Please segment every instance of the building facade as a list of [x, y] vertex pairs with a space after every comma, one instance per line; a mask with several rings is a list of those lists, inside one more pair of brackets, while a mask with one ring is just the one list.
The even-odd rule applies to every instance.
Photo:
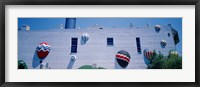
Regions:
[[[144, 52], [143, 54], [144, 49], [151, 49], [161, 53], [168, 56], [169, 50], [176, 50], [176, 45], [179, 41], [178, 32], [169, 25], [160, 26], [160, 31], [157, 31], [155, 26], [138, 27], [136, 28], [133, 27], [129, 28], [114, 28], [94, 27], [83, 29], [72, 29], [50, 30], [40, 30], [22, 31], [18, 30], [18, 60], [23, 60], [26, 62], [29, 69], [39, 69], [41, 64], [41, 59], [38, 58], [36, 52], [36, 47], [42, 42], [48, 42], [51, 50], [46, 58], [42, 60], [43, 63], [47, 63], [51, 69], [76, 69], [84, 65], [91, 65], [100, 66], [109, 69], [116, 69], [120, 68], [117, 62], [115, 57], [118, 51], [123, 50], [127, 51], [130, 55], [130, 61], [126, 69], [146, 69], [147, 67], [144, 60]], [[166, 41], [166, 46], [163, 47], [161, 43], [162, 39]], [[83, 39], [84, 34], [87, 34], [87, 40]], [[71, 56], [75, 56], [75, 60], [72, 60]]]

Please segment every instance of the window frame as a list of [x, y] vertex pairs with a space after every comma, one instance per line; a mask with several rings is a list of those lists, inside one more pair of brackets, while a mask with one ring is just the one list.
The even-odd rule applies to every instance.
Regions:
[[142, 54], [141, 44], [140, 37], [136, 37], [136, 42], [137, 52], [138, 54]]
[[112, 37], [107, 37], [107, 46], [114, 46], [114, 38]]
[[[78, 45], [78, 38], [76, 37], [72, 37], [71, 40], [71, 51], [69, 52], [73, 53], [77, 53]], [[75, 42], [74, 42], [75, 39], [77, 41]], [[74, 40], [73, 40], [73, 39], [74, 39]]]

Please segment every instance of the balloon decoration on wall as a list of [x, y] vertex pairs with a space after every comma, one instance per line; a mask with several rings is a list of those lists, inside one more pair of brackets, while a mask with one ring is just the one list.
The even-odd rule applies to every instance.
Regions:
[[163, 48], [167, 45], [167, 41], [165, 40], [161, 40], [161, 42], [160, 43], [162, 48]]
[[146, 59], [150, 60], [153, 55], [154, 55], [154, 51], [153, 50], [145, 49], [143, 53]]
[[44, 42], [40, 43], [36, 49], [36, 52], [37, 54], [40, 59], [44, 59], [49, 53], [50, 51], [50, 47], [48, 43], [47, 42]]
[[122, 50], [118, 52], [117, 51], [116, 57], [115, 57], [118, 63], [122, 68], [126, 68], [127, 67], [129, 63], [131, 58], [129, 53], [127, 51], [123, 50]]
[[74, 55], [72, 55], [71, 58], [72, 61], [76, 61], [76, 56]]
[[83, 33], [82, 38], [82, 42], [83, 40], [84, 44], [89, 40], [89, 34], [87, 33]]
[[173, 50], [169, 51], [169, 56], [178, 56], [178, 52], [176, 50]]
[[160, 31], [161, 27], [160, 25], [155, 25], [155, 31], [158, 32]]
[[28, 69], [27, 64], [22, 60], [18, 60], [18, 69]]

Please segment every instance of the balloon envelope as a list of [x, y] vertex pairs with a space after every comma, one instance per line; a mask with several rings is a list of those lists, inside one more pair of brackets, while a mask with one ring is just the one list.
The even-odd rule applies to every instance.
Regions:
[[118, 63], [122, 68], [126, 68], [128, 65], [130, 61], [130, 55], [127, 51], [123, 50], [122, 50], [118, 52], [117, 51], [116, 57], [115, 57]]
[[165, 40], [161, 40], [160, 44], [161, 44], [162, 47], [165, 47], [167, 45], [167, 41]]
[[178, 52], [176, 50], [173, 50], [169, 51], [169, 53], [170, 57], [171, 55], [176, 56], [178, 56]]
[[161, 26], [159, 25], [155, 25], [155, 28], [156, 32], [159, 32], [161, 28]]
[[88, 33], [84, 33], [82, 36], [82, 38], [85, 44], [89, 39], [89, 34]]
[[23, 60], [18, 60], [18, 69], [28, 69], [27, 65], [26, 64]]
[[40, 43], [36, 49], [37, 54], [40, 59], [44, 59], [49, 53], [50, 51], [50, 47], [48, 43], [47, 42], [43, 42], [41, 43]]
[[153, 56], [154, 52], [153, 50], [145, 49], [143, 53], [145, 57], [146, 57], [149, 61], [152, 56]]

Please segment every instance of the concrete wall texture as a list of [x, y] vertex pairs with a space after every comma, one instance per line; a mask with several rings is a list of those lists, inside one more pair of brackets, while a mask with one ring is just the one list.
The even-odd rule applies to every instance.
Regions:
[[[130, 62], [126, 69], [146, 69], [147, 65], [145, 64], [144, 59], [143, 50], [146, 48], [158, 51], [167, 56], [170, 50], [176, 49], [173, 38], [172, 33], [170, 28], [166, 26], [162, 26], [160, 31], [156, 32], [154, 27], [148, 27], [121, 29], [104, 28], [102, 29], [95, 28], [81, 29], [74, 29], [52, 30], [42, 30], [22, 31], [18, 30], [18, 60], [24, 60], [27, 64], [30, 69], [34, 68], [37, 69], [39, 68], [40, 61], [35, 52], [37, 46], [42, 42], [48, 42], [51, 47], [50, 53], [43, 61], [44, 63], [48, 63], [51, 69], [69, 69], [71, 68], [76, 69], [84, 65], [89, 65], [96, 64], [99, 66], [110, 69], [114, 69], [118, 66], [115, 57], [118, 51], [122, 50], [126, 50], [130, 54], [131, 58]], [[71, 37], [77, 37], [78, 39], [77, 53], [73, 54], [71, 52]], [[85, 44], [81, 44], [81, 37], [83, 33], [89, 33], [89, 39]], [[142, 53], [138, 55], [136, 41], [136, 37], [139, 37], [140, 39]], [[107, 46], [107, 37], [112, 37], [114, 41], [114, 46]], [[162, 40], [166, 40], [167, 44], [165, 48], [162, 48], [160, 42]], [[76, 61], [72, 62], [70, 58], [72, 54], [76, 56]], [[170, 36], [167, 36], [169, 32]]]

